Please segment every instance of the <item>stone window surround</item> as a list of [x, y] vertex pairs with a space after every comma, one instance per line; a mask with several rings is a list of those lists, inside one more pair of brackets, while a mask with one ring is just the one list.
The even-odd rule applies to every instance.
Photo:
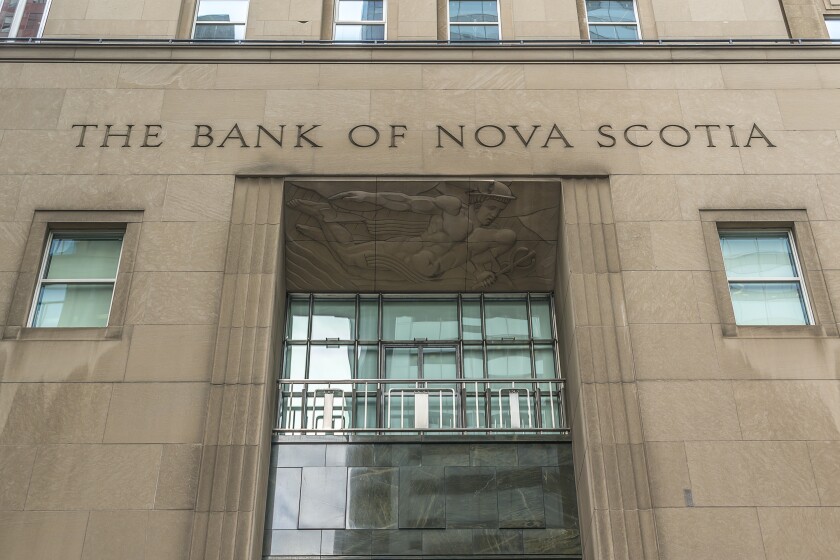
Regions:
[[[2, 339], [37, 340], [95, 340], [120, 339], [122, 335], [135, 259], [139, 240], [143, 212], [134, 210], [116, 211], [52, 211], [36, 210], [25, 246], [7, 320], [2, 333]], [[115, 285], [108, 326], [100, 328], [35, 328], [27, 326], [31, 307], [34, 303], [35, 291], [47, 240], [51, 231], [70, 230], [103, 230], [117, 228], [125, 231], [119, 268]]]
[[[699, 210], [712, 277], [712, 286], [717, 304], [723, 336], [742, 338], [792, 338], [835, 337], [839, 335], [829, 298], [826, 284], [806, 210], [792, 209], [788, 210]], [[809, 296], [814, 325], [785, 325], [749, 326], [736, 324], [719, 238], [719, 230], [754, 229], [790, 228], [798, 253], [801, 272]]]

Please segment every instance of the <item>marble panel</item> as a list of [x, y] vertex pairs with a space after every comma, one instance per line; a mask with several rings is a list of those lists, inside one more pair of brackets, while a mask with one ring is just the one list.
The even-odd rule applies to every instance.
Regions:
[[327, 445], [323, 444], [281, 444], [272, 446], [272, 465], [276, 467], [298, 467], [325, 466], [325, 457]]
[[297, 529], [300, 510], [301, 484], [302, 470], [298, 468], [279, 468], [271, 470], [269, 477], [269, 488], [273, 488], [273, 493], [269, 497], [267, 508], [270, 512], [267, 518], [268, 525], [272, 529]]
[[538, 467], [520, 468], [497, 468], [497, 477], [499, 522], [499, 527], [504, 529], [529, 528], [538, 528], [545, 527], [546, 522], [543, 492], [543, 470]]
[[568, 528], [564, 529], [523, 530], [523, 542], [525, 554], [556, 554], [577, 555], [581, 555], [581, 549], [580, 532], [574, 528]]
[[374, 466], [374, 446], [369, 444], [330, 444], [326, 446], [326, 466], [338, 466], [355, 467]]
[[[446, 502], [444, 480], [444, 467], [400, 467], [399, 507], [399, 529], [423, 529], [442, 528], [446, 527], [446, 519], [445, 512]], [[424, 553], [426, 548], [424, 540]]]
[[321, 549], [321, 555], [327, 555], [366, 556], [371, 554], [372, 532], [367, 530], [322, 530]]
[[267, 552], [272, 555], [281, 555], [285, 556], [302, 555], [312, 555], [316, 556], [320, 554], [321, 546], [321, 535], [322, 531], [316, 530], [297, 531], [291, 530], [279, 530], [271, 532], [267, 545]]
[[515, 466], [517, 463], [517, 445], [492, 443], [484, 444], [479, 443], [470, 445], [470, 464], [473, 466]]
[[374, 466], [393, 466], [398, 467], [417, 466], [421, 466], [421, 445], [417, 444], [374, 444]]
[[348, 471], [347, 500], [347, 517], [346, 528], [351, 529], [393, 529], [398, 527], [398, 507], [399, 469], [395, 467], [350, 467]]
[[572, 449], [570, 445], [553, 443], [521, 443], [516, 446], [519, 466], [572, 466]]
[[385, 530], [381, 531], [372, 531], [371, 553], [375, 556], [400, 556], [419, 555], [423, 553], [423, 537], [424, 531], [398, 530]]
[[550, 528], [557, 528], [573, 530], [578, 530], [578, 511], [575, 485], [574, 470], [570, 465], [563, 467], [546, 467], [542, 469], [542, 480], [545, 509], [545, 527]]
[[424, 555], [437, 555], [441, 556], [464, 555], [471, 555], [473, 552], [472, 531], [467, 529], [449, 529], [445, 530], [430, 530], [422, 532], [422, 551]]
[[301, 490], [299, 529], [329, 529], [334, 528], [343, 529], [345, 525], [345, 517], [347, 477], [347, 469], [340, 467], [303, 467]]
[[426, 443], [421, 446], [421, 462], [423, 466], [470, 466], [470, 450], [468, 444], [438, 444]]
[[473, 531], [473, 555], [492, 555], [511, 554], [515, 555], [522, 554], [523, 550], [523, 544], [522, 531], [509, 529], [477, 529]]
[[463, 529], [468, 528], [481, 529], [485, 528], [490, 529], [498, 528], [499, 522], [496, 469], [491, 467], [445, 467], [446, 487], [446, 529]]

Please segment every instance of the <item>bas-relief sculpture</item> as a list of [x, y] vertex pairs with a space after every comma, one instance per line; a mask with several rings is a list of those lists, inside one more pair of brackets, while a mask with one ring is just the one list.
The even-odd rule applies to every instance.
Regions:
[[554, 278], [557, 218], [559, 210], [559, 185], [555, 183], [505, 183], [493, 180], [464, 182], [374, 181], [295, 182], [287, 185], [286, 206], [287, 269], [289, 289], [302, 291], [325, 290], [523, 291], [552, 289]]

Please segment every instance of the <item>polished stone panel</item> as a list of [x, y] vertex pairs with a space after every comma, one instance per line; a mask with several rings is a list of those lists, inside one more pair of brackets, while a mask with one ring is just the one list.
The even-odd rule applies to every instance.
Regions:
[[369, 444], [329, 444], [326, 450], [326, 466], [338, 466], [355, 467], [374, 466], [374, 446]]
[[423, 466], [470, 466], [470, 452], [469, 445], [465, 444], [454, 444], [446, 443], [444, 444], [423, 444], [421, 448], [421, 460]]
[[[517, 446], [518, 465], [523, 466], [556, 466], [564, 463], [568, 460], [567, 464], [571, 465], [571, 446], [552, 443], [524, 443]], [[568, 447], [568, 459], [564, 452]]]
[[470, 464], [473, 466], [515, 466], [517, 463], [517, 454], [515, 445], [511, 445], [487, 443], [488, 444], [472, 444], [470, 447]]
[[392, 529], [397, 527], [398, 513], [399, 469], [394, 467], [349, 467], [347, 494], [347, 517], [346, 528], [351, 529]]
[[574, 471], [570, 468], [554, 468], [548, 467], [542, 469], [543, 481], [543, 489], [545, 505], [545, 527], [550, 528], [578, 528], [578, 514], [574, 476]]
[[321, 467], [325, 466], [326, 445], [322, 444], [284, 444], [272, 446], [272, 464], [276, 467]]
[[270, 496], [268, 506], [270, 527], [274, 529], [297, 529], [298, 519], [300, 511], [301, 481], [302, 468], [279, 468], [270, 470], [269, 488], [274, 488], [274, 493]]
[[422, 538], [423, 542], [422, 549], [424, 555], [470, 555], [473, 553], [472, 548], [472, 531], [467, 529], [449, 529], [445, 530], [431, 530], [422, 532]]
[[371, 553], [374, 555], [392, 556], [397, 555], [419, 555], [423, 553], [422, 545], [424, 532], [415, 530], [384, 530], [382, 531], [372, 531]]
[[564, 529], [523, 530], [523, 541], [525, 554], [581, 554], [579, 530], [571, 529]]
[[545, 527], [546, 521], [542, 486], [543, 482], [543, 471], [538, 467], [529, 467], [525, 468], [497, 468], [499, 523], [500, 528], [536, 528]]
[[446, 529], [455, 528], [499, 528], [499, 516], [497, 498], [497, 481], [495, 468], [487, 467], [446, 467]]
[[445, 506], [444, 467], [400, 467], [399, 508], [399, 525], [400, 529], [442, 528], [446, 527]]
[[321, 548], [321, 531], [317, 530], [298, 531], [286, 530], [271, 531], [269, 551], [270, 555], [319, 555]]
[[421, 444], [374, 444], [374, 466], [395, 466], [404, 467], [421, 465]]
[[473, 554], [487, 555], [510, 554], [521, 554], [523, 551], [523, 540], [521, 531], [508, 529], [497, 530], [489, 529], [477, 529], [473, 531]]
[[345, 518], [347, 469], [340, 467], [303, 467], [302, 478], [299, 529], [343, 529], [345, 525]]
[[322, 530], [321, 547], [321, 555], [371, 555], [371, 531], [363, 530]]

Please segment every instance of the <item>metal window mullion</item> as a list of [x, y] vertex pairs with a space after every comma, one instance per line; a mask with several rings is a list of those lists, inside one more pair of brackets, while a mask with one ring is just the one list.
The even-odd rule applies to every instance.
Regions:
[[753, 277], [749, 278], [740, 278], [736, 277], [732, 278], [727, 278], [727, 281], [731, 283], [795, 283], [801, 281], [801, 276], [794, 277], [778, 277], [756, 278]]
[[27, 0], [20, 0], [17, 6], [14, 14], [12, 20], [8, 37], [13, 38], [17, 36], [25, 7]]
[[803, 300], [805, 305], [808, 324], [812, 325], [816, 324], [808, 295], [807, 288], [796, 245], [791, 228], [786, 231], [794, 262], [795, 269], [802, 293]]

